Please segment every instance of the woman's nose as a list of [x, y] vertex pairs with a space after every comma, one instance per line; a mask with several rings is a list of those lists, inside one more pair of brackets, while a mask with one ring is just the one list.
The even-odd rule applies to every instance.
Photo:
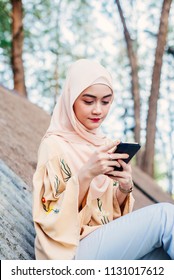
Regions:
[[93, 113], [96, 114], [101, 114], [102, 111], [101, 106], [100, 104], [96, 104], [93, 109]]

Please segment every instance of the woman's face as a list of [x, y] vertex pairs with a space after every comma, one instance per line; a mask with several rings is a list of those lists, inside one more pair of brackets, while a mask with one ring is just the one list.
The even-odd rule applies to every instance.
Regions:
[[111, 89], [107, 86], [103, 84], [96, 84], [89, 87], [82, 92], [76, 100], [73, 107], [75, 114], [77, 118], [88, 130], [92, 130], [98, 128], [101, 124], [107, 115], [109, 111], [113, 98], [113, 93]]

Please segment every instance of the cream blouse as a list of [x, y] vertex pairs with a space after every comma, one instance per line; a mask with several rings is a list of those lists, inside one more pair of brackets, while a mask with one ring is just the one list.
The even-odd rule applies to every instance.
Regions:
[[68, 154], [66, 154], [66, 145], [70, 145], [59, 137], [53, 135], [43, 140], [39, 148], [37, 168], [33, 178], [33, 218], [36, 232], [35, 245], [35, 251], [36, 259], [50, 259], [48, 260], [59, 259], [63, 260], [74, 258], [79, 241], [91, 232], [115, 219], [132, 211], [134, 202], [132, 194], [128, 195], [124, 204], [120, 209], [116, 196], [117, 181], [110, 180], [110, 184], [105, 193], [99, 198], [92, 200], [90, 190], [90, 188], [79, 210], [78, 205], [78, 200], [79, 188], [84, 186], [79, 186], [78, 177], [73, 171], [73, 166], [70, 166], [68, 160]]

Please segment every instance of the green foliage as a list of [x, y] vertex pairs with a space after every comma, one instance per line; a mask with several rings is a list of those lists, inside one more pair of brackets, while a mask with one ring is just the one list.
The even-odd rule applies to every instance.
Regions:
[[10, 14], [11, 6], [9, 2], [10, 1], [5, 0], [1, 0], [0, 3], [0, 48], [2, 48], [5, 55], [10, 56], [11, 42], [11, 19]]

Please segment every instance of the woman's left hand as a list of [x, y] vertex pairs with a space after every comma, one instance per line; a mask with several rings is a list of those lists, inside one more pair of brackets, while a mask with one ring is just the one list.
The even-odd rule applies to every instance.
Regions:
[[123, 167], [123, 171], [113, 171], [109, 172], [106, 174], [104, 174], [108, 176], [112, 179], [119, 182], [120, 186], [126, 190], [129, 190], [132, 186], [132, 169], [130, 163], [125, 163], [122, 159], [118, 160], [119, 164]]

